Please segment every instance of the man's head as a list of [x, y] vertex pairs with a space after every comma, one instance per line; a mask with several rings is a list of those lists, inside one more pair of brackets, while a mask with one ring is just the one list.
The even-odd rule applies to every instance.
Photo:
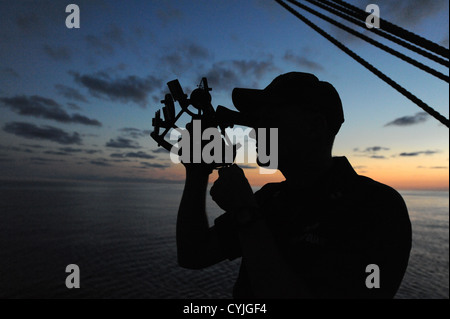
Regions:
[[295, 158], [296, 163], [313, 161], [327, 153], [331, 158], [331, 150], [334, 139], [344, 121], [344, 116], [340, 98], [334, 87], [327, 82], [319, 81], [317, 77], [311, 74], [298, 72], [290, 72], [277, 77], [263, 90], [239, 88], [234, 88], [232, 96], [234, 105], [241, 113], [251, 120], [251, 125], [255, 128], [267, 128], [274, 127], [278, 128], [278, 136], [279, 166], [280, 170]]

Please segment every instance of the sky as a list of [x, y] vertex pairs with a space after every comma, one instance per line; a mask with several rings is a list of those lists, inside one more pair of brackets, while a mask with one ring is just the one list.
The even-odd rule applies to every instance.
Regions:
[[[336, 138], [333, 155], [347, 157], [357, 172], [398, 189], [449, 189], [449, 130], [274, 2], [269, 0], [227, 1], [180, 0], [175, 1], [10, 1], [0, 0], [0, 180], [54, 180], [177, 182], [185, 180], [183, 165], [172, 163], [167, 152], [157, 146], [148, 134], [153, 130], [151, 120], [168, 90], [166, 83], [177, 78], [188, 95], [205, 76], [212, 88], [212, 106], [222, 105], [232, 109], [231, 92], [234, 87], [264, 88], [279, 74], [294, 71], [313, 73], [321, 80], [331, 82], [339, 93], [344, 106], [345, 122]], [[449, 91], [448, 84], [306, 13], [307, 17], [445, 116], [449, 118]], [[448, 48], [449, 38], [449, 0], [357, 1], [348, 1], [363, 9], [370, 3], [378, 4], [381, 17]], [[242, 164], [252, 186], [283, 179], [281, 174], [261, 174], [254, 163]], [[76, 3], [80, 10], [80, 28], [66, 28], [66, 5]], [[449, 69], [411, 53], [417, 59], [447, 75]], [[360, 29], [364, 34], [386, 43], [366, 30]], [[293, 152], [301, 148], [293, 139]], [[179, 125], [187, 123], [184, 117]]]

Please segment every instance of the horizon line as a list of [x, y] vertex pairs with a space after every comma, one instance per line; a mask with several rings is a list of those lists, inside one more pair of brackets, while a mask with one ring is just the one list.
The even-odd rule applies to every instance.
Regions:
[[[175, 180], [168, 179], [146, 178], [122, 177], [117, 176], [115, 177], [101, 177], [87, 176], [85, 177], [51, 178], [18, 178], [8, 179], [0, 178], [0, 183], [38, 183], [53, 182], [57, 183], [70, 182], [100, 182], [123, 183], [142, 183], [165, 184], [184, 184], [185, 179]], [[450, 187], [430, 187], [426, 188], [415, 186], [398, 188], [388, 185], [398, 191], [450, 191]], [[253, 187], [260, 187], [271, 182], [260, 185], [250, 185]], [[215, 181], [209, 181], [208, 184], [211, 184]]]

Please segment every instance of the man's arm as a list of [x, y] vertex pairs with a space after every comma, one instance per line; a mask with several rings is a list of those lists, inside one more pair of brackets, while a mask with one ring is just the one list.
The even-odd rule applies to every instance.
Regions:
[[185, 186], [178, 212], [176, 231], [178, 261], [179, 265], [186, 268], [197, 269], [203, 268], [214, 264], [225, 259], [219, 245], [216, 232], [209, 225], [205, 207], [206, 199], [206, 194], [210, 170], [206, 167], [190, 165], [186, 167], [186, 179]]

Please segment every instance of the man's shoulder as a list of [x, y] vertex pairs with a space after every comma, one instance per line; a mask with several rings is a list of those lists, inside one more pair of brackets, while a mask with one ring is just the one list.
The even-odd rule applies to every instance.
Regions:
[[400, 193], [393, 188], [389, 186], [374, 180], [368, 177], [358, 175], [353, 186], [353, 205], [354, 209], [358, 208], [364, 208], [364, 214], [356, 212], [362, 222], [369, 222], [375, 230], [384, 229], [384, 236], [389, 237], [394, 237], [399, 241], [404, 241], [409, 243], [411, 239], [411, 224], [406, 204]]
[[404, 201], [402, 196], [398, 191], [391, 187], [366, 176], [361, 175], [357, 175], [354, 181], [353, 188], [358, 195], [362, 197], [362, 199], [367, 200], [379, 201], [381, 205], [382, 204], [390, 205], [395, 204], [400, 205], [404, 205]]
[[351, 165], [345, 157], [334, 158], [340, 176], [343, 180], [337, 183], [354, 197], [366, 202], [373, 202], [381, 204], [391, 205], [395, 203], [399, 205], [404, 205], [403, 199], [399, 192], [387, 185], [377, 181], [369, 177], [357, 174]]
[[346, 164], [340, 166], [341, 170], [345, 174], [341, 174], [344, 180], [340, 185], [343, 195], [345, 206], [354, 214], [349, 214], [350, 217], [356, 217], [362, 222], [370, 221], [374, 225], [389, 224], [393, 226], [395, 225], [402, 224], [408, 228], [410, 224], [407, 207], [402, 195], [392, 187], [366, 176], [360, 175], [355, 172], [348, 161], [345, 158], [340, 160], [342, 164]]

